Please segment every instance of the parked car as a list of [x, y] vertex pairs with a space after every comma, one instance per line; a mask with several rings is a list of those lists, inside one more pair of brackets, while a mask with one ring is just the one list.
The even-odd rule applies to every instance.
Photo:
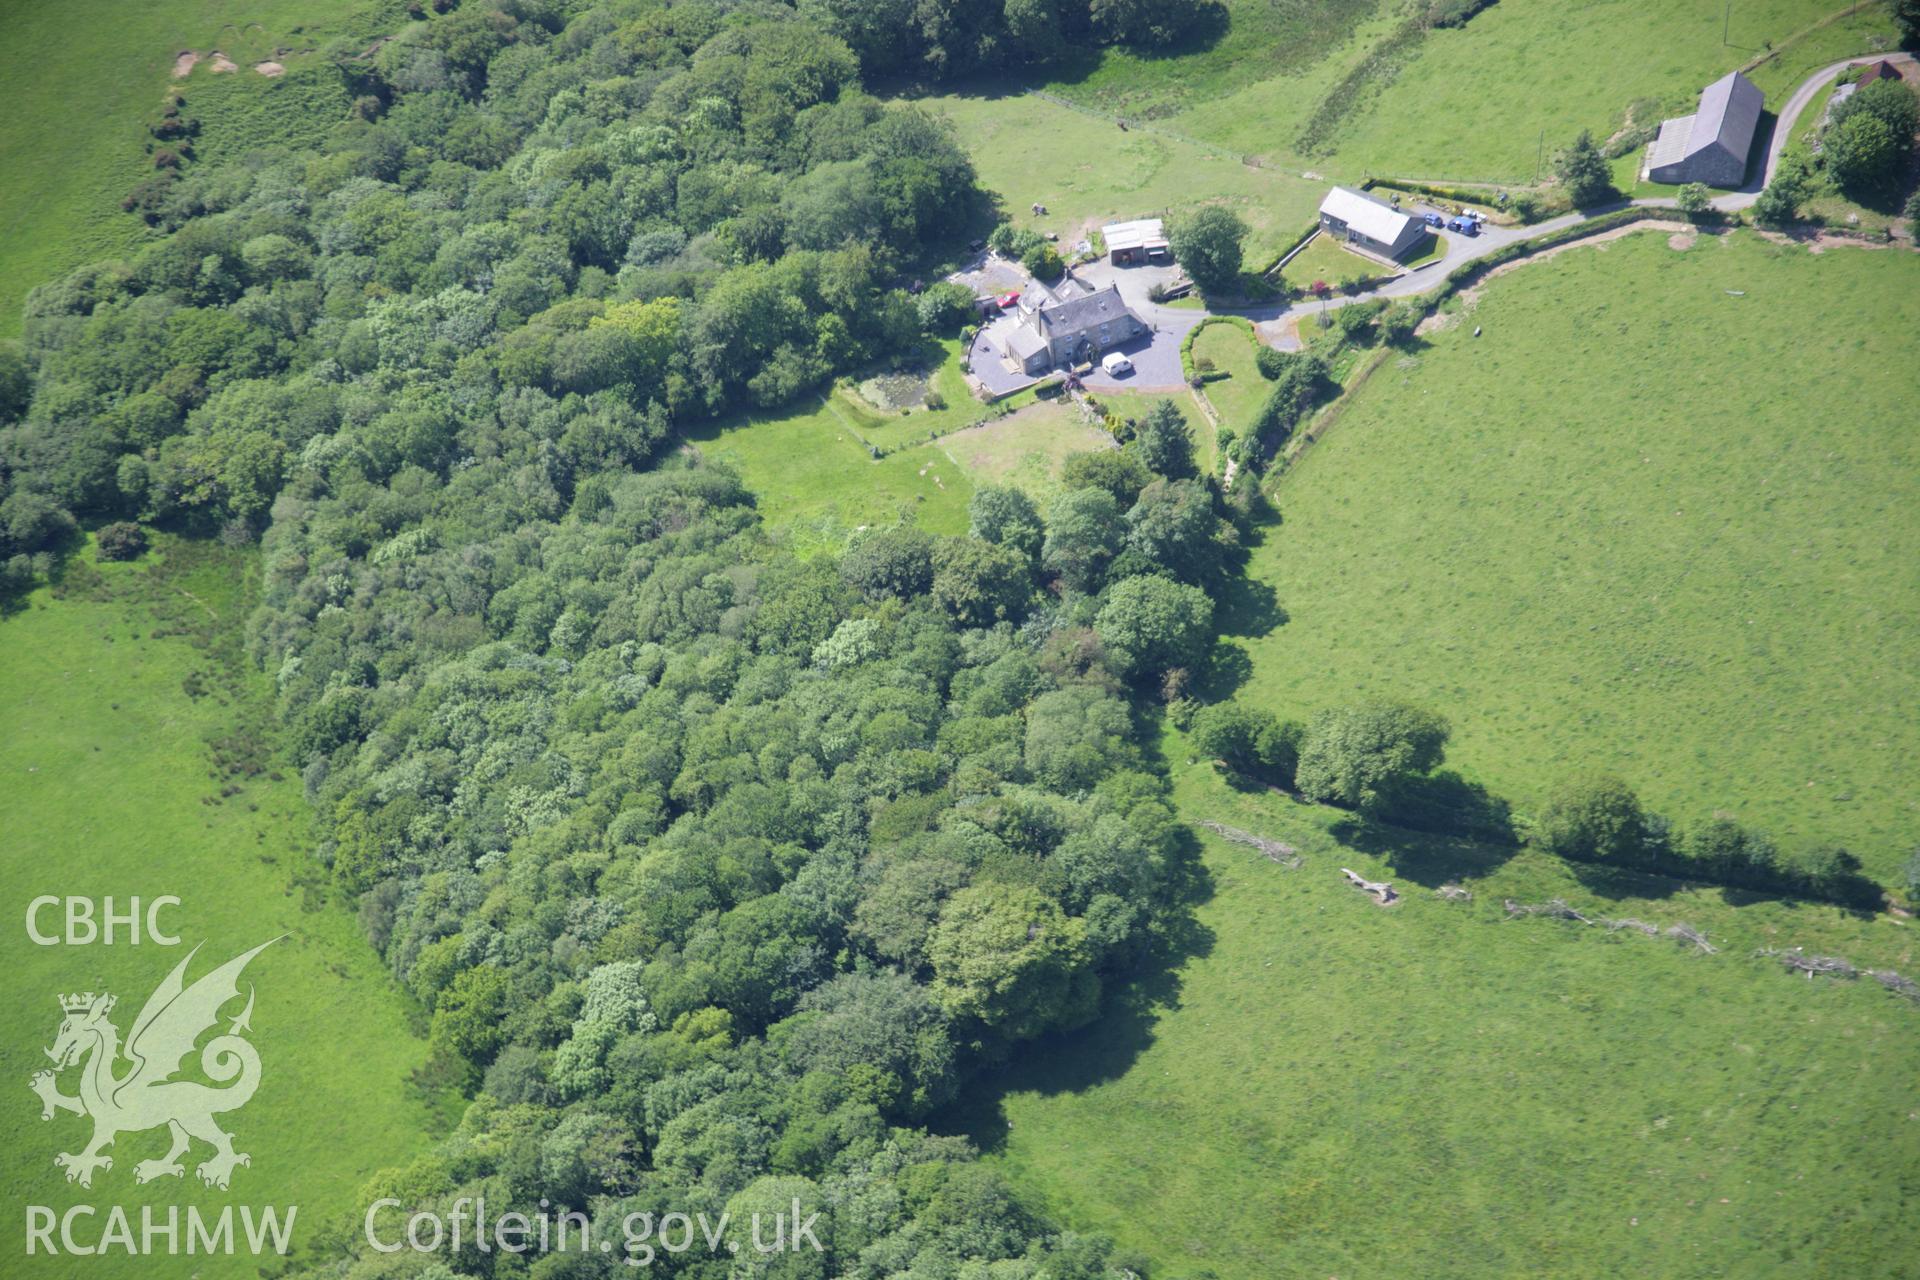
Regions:
[[1479, 223], [1472, 218], [1456, 217], [1449, 220], [1446, 225], [1449, 230], [1471, 237], [1477, 236], [1479, 229]]
[[1130, 359], [1120, 352], [1110, 352], [1103, 357], [1101, 363], [1103, 371], [1110, 376], [1116, 377], [1125, 375], [1133, 372], [1134, 367]]
[[1442, 215], [1436, 212], [1428, 212], [1422, 215], [1424, 221], [1429, 227], [1438, 229], [1445, 225], [1445, 220]]
[[1012, 309], [1018, 304], [1021, 295], [1018, 291], [1006, 293], [999, 298], [999, 305], [1002, 310]]

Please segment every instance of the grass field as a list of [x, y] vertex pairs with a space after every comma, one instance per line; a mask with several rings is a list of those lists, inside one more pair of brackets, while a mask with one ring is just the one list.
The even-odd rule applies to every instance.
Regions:
[[[221, 50], [242, 69], [218, 78], [252, 83], [214, 85], [215, 76], [204, 63], [188, 79], [190, 106], [201, 87], [215, 103], [243, 103], [246, 110], [219, 113], [230, 121], [308, 90], [293, 54], [280, 59], [295, 70], [277, 86], [247, 69], [282, 48], [309, 49], [342, 25], [347, 14], [370, 6], [329, 4], [322, 0], [209, 0], [131, 5], [104, 0], [78, 0], [61, 5], [0, 5], [0, 83], [8, 87], [9, 107], [0, 136], [0, 304], [0, 338], [18, 336], [21, 305], [29, 289], [90, 260], [126, 253], [147, 234], [138, 219], [120, 211], [119, 200], [150, 172], [143, 121], [158, 109], [178, 52]], [[214, 130], [209, 142], [246, 140], [235, 130]]]
[[[295, 1245], [304, 1245], [324, 1223], [352, 1212], [354, 1193], [372, 1172], [417, 1156], [444, 1118], [409, 1079], [426, 1057], [407, 1006], [347, 911], [300, 886], [307, 815], [298, 780], [212, 778], [208, 743], [240, 727], [262, 677], [236, 683], [219, 655], [171, 632], [205, 629], [229, 641], [247, 605], [245, 561], [203, 546], [190, 552], [195, 565], [159, 576], [142, 566], [107, 566], [100, 580], [84, 562], [70, 569], [62, 599], [44, 588], [0, 624], [0, 893], [9, 921], [12, 988], [23, 997], [4, 1013], [0, 1071], [15, 1094], [0, 1114], [0, 1189], [13, 1207], [0, 1227], [6, 1275], [29, 1277], [186, 1275], [188, 1267], [124, 1258], [25, 1257], [21, 1205], [123, 1204], [138, 1222], [138, 1205], [194, 1205], [214, 1213], [224, 1204], [297, 1206]], [[235, 1171], [230, 1193], [204, 1189], [192, 1173], [206, 1150], [195, 1148], [184, 1179], [135, 1186], [132, 1166], [167, 1147], [163, 1131], [122, 1135], [89, 1192], [66, 1184], [52, 1156], [81, 1148], [90, 1130], [82, 1119], [63, 1113], [47, 1123], [25, 1085], [59, 1026], [58, 994], [108, 989], [120, 999], [114, 1019], [124, 1034], [146, 997], [194, 943], [206, 944], [189, 977], [280, 934], [245, 974], [258, 991], [251, 1039], [262, 1057], [262, 1084], [248, 1105], [221, 1118], [253, 1163]], [[29, 900], [41, 894], [148, 899], [170, 893], [183, 901], [162, 920], [183, 938], [183, 946], [28, 946], [22, 923]], [[192, 1273], [206, 1280], [255, 1276], [261, 1260], [242, 1255], [193, 1261]]]
[[1186, 49], [1171, 53], [1144, 54], [1117, 48], [1096, 52], [1060, 72], [1055, 89], [1101, 110], [1135, 119], [1162, 117], [1264, 79], [1307, 72], [1329, 52], [1347, 42], [1356, 23], [1365, 23], [1382, 7], [1381, 0], [1297, 0], [1282, 4], [1267, 0], [1225, 0], [1226, 29], [1215, 35], [1206, 31]]
[[1090, 425], [1071, 403], [1049, 400], [941, 438], [937, 445], [961, 467], [973, 484], [1011, 484], [1021, 488], [1044, 507], [1058, 488], [1060, 466], [1069, 454], [1114, 448], [1113, 436]]
[[[1208, 835], [1203, 843], [1213, 892], [1176, 967], [1145, 985], [1151, 996], [1031, 1055], [990, 1097], [953, 1120], [1065, 1219], [1147, 1253], [1156, 1276], [1259, 1280], [1277, 1277], [1764, 1276], [1787, 1280], [1908, 1276], [1920, 1233], [1909, 1190], [1920, 1152], [1920, 1117], [1909, 1084], [1920, 1069], [1920, 1010], [1870, 983], [1808, 982], [1750, 954], [1757, 946], [1796, 944], [1910, 969], [1916, 952], [1910, 925], [1776, 903], [1730, 908], [1715, 892], [1678, 892], [1649, 880], [1604, 899], [1546, 859], [1402, 838], [1336, 840], [1336, 815], [1265, 794], [1234, 792], [1169, 737], [1181, 810], [1292, 843], [1305, 857], [1296, 871]], [[1708, 956], [1669, 940], [1548, 920], [1506, 920], [1502, 897], [1534, 902], [1558, 896], [1609, 915], [1695, 924], [1722, 949]], [[1340, 880], [1340, 866], [1397, 882], [1403, 902], [1384, 910]], [[1430, 891], [1446, 879], [1464, 881], [1475, 900], [1449, 903]]]
[[1920, 703], [1920, 523], [1920, 443], [1906, 426], [1920, 381], [1907, 344], [1920, 321], [1920, 255], [1875, 251], [1805, 252], [1739, 233], [1675, 252], [1657, 232], [1528, 264], [1489, 284], [1469, 320], [1435, 334], [1428, 349], [1385, 365], [1274, 495], [1282, 520], [1257, 553], [1251, 571], [1272, 585], [1291, 622], [1253, 644], [1255, 697], [1291, 715], [1368, 694], [1419, 700], [1453, 720], [1453, 760], [1525, 812], [1563, 777], [1591, 768], [1619, 773], [1655, 808], [1683, 821], [1727, 809], [1795, 844], [1837, 840], [1889, 881], [1920, 837], [1920, 801], [1909, 784], [1920, 735], [1910, 710]]
[[[1828, 0], [1755, 0], [1733, 6], [1725, 42], [1726, 7], [1717, 0], [1598, 0], [1573, 7], [1558, 0], [1501, 0], [1458, 29], [1432, 31], [1394, 58], [1379, 54], [1395, 25], [1384, 17], [1359, 25], [1351, 41], [1327, 44], [1319, 62], [1199, 103], [1168, 120], [1168, 126], [1240, 154], [1265, 156], [1280, 164], [1308, 164], [1335, 177], [1352, 178], [1368, 173], [1499, 182], [1529, 182], [1540, 161], [1586, 128], [1602, 139], [1621, 126], [1631, 105], [1646, 119], [1687, 108], [1704, 84], [1777, 46], [1782, 51], [1753, 73], [1774, 105], [1812, 69], [1851, 54], [1891, 45], [1892, 28], [1884, 6], [1876, 6], [1788, 44], [1790, 38], [1845, 7]], [[1324, 103], [1346, 109], [1322, 131], [1321, 145], [1303, 152], [1300, 141]]]
[[911, 446], [874, 461], [858, 435], [856, 417], [838, 394], [829, 394], [809, 408], [778, 415], [751, 415], [703, 426], [687, 437], [706, 456], [735, 468], [754, 492], [768, 527], [785, 530], [799, 549], [839, 545], [860, 526], [893, 523], [905, 511], [931, 532], [958, 534], [967, 528], [966, 506], [973, 488], [962, 469], [934, 445]]
[[[1272, 260], [1312, 218], [1324, 191], [1316, 184], [1291, 173], [1244, 165], [1238, 153], [1137, 127], [1122, 133], [1110, 119], [1081, 112], [1041, 97], [1010, 91], [922, 99], [924, 104], [951, 117], [985, 187], [1001, 195], [1005, 213], [1018, 226], [1057, 232], [1067, 244], [1080, 232], [1114, 220], [1178, 213], [1204, 203], [1222, 203], [1237, 212], [1252, 229], [1244, 250], [1249, 264]], [[1050, 211], [1036, 218], [1029, 210], [1037, 202]]]

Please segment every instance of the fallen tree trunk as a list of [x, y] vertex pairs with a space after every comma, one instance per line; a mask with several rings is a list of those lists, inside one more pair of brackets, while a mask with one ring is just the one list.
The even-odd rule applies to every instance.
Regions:
[[1399, 898], [1390, 883], [1369, 881], [1350, 869], [1342, 868], [1342, 872], [1350, 883], [1373, 896], [1381, 906], [1390, 905]]
[[1294, 847], [1214, 820], [1203, 820], [1198, 825], [1216, 833], [1226, 840], [1254, 848], [1269, 860], [1289, 868], [1299, 868], [1303, 860]]

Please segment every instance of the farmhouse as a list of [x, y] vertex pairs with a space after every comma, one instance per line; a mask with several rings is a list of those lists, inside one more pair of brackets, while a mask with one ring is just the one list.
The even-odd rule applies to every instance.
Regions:
[[1866, 66], [1854, 81], [1838, 85], [1830, 97], [1821, 122], [1823, 127], [1831, 121], [1835, 109], [1861, 88], [1883, 80], [1898, 80], [1902, 78], [1897, 68], [1884, 59]]
[[1169, 247], [1161, 219], [1143, 219], [1106, 225], [1102, 230], [1102, 236], [1111, 262], [1117, 265], [1138, 264], [1155, 257], [1165, 257]]
[[1095, 289], [1069, 274], [1053, 289], [1037, 281], [1030, 283], [1017, 304], [1017, 322], [1004, 343], [1009, 364], [1029, 374], [1039, 374], [1051, 367], [1087, 360], [1147, 332], [1147, 326], [1130, 311], [1114, 286]]
[[1704, 89], [1695, 115], [1664, 120], [1648, 154], [1647, 177], [1656, 182], [1674, 184], [1698, 182], [1721, 187], [1735, 187], [1742, 183], [1763, 105], [1763, 93], [1739, 72], [1731, 73]]
[[1396, 209], [1372, 196], [1351, 188], [1335, 186], [1320, 206], [1320, 224], [1325, 233], [1373, 254], [1390, 259], [1400, 259], [1425, 242], [1428, 234], [1425, 224], [1416, 216]]

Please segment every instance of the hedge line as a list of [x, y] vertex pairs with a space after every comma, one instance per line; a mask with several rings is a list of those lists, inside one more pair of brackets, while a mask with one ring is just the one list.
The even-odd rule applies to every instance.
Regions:
[[1548, 199], [1533, 191], [1513, 192], [1507, 205], [1503, 207], [1497, 203], [1498, 188], [1457, 186], [1390, 177], [1369, 178], [1366, 185], [1368, 189], [1376, 186], [1411, 194], [1490, 208], [1514, 217], [1522, 225], [1530, 224], [1568, 210], [1570, 206], [1562, 198]]
[[1209, 315], [1193, 328], [1182, 341], [1181, 356], [1184, 377], [1190, 385], [1196, 376], [1192, 354], [1193, 344], [1200, 332], [1213, 325], [1224, 324], [1240, 327], [1257, 343], [1257, 337], [1253, 323], [1244, 317], [1227, 315]]
[[1310, 238], [1320, 230], [1320, 225], [1317, 219], [1305, 228], [1263, 268], [1254, 274], [1260, 277], [1265, 277], [1272, 274], [1288, 256], [1305, 244]]

